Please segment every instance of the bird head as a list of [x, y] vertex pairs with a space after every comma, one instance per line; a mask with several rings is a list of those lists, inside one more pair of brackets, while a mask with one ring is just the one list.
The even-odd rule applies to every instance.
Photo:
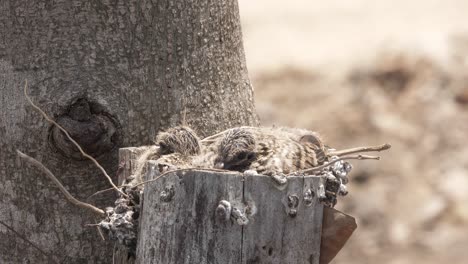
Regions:
[[239, 171], [243, 171], [247, 169], [256, 158], [255, 145], [255, 139], [252, 133], [246, 129], [240, 128], [235, 128], [227, 131], [225, 135], [221, 141], [218, 151], [218, 155], [215, 160], [214, 168]]
[[159, 152], [163, 155], [174, 153], [178, 153], [186, 155], [195, 155], [200, 153], [200, 140], [194, 131], [188, 127], [184, 126], [178, 126], [159, 133], [156, 139], [156, 143], [160, 148]]

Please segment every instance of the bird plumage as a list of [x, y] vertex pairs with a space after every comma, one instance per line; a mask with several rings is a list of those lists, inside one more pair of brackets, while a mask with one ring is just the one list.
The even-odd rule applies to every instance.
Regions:
[[158, 133], [156, 138], [155, 143], [160, 147], [159, 152], [161, 155], [165, 155], [173, 153], [179, 153], [185, 155], [195, 155], [199, 154], [201, 149], [200, 140], [196, 133], [190, 128], [186, 126], [176, 126], [165, 131]]
[[185, 127], [176, 127], [162, 133], [158, 137], [159, 144], [163, 146], [167, 155], [162, 155], [158, 162], [167, 163], [179, 168], [193, 167], [198, 168], [220, 168], [237, 171], [254, 170], [261, 174], [269, 175], [282, 174], [288, 174], [293, 172], [318, 166], [326, 161], [326, 148], [317, 133], [308, 130], [282, 127], [277, 128], [263, 127], [241, 127], [229, 129], [218, 135], [210, 138], [210, 140], [200, 141], [193, 130]]
[[261, 174], [272, 175], [280, 173], [287, 174], [297, 171], [317, 166], [323, 163], [324, 159], [317, 159], [317, 157], [322, 155], [325, 151], [321, 140], [317, 134], [311, 131], [301, 129], [283, 128], [249, 128], [255, 135], [257, 145], [256, 146], [257, 159], [250, 165], [249, 170], [254, 170]]

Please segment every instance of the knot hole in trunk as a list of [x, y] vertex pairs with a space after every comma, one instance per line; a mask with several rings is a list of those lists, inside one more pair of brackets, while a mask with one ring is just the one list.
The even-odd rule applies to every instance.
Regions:
[[[111, 114], [107, 112], [103, 106], [96, 102], [92, 102], [85, 98], [79, 98], [69, 106], [67, 110], [56, 119], [56, 122], [64, 128], [70, 135], [82, 148], [86, 153], [96, 158], [111, 151], [119, 146], [120, 140], [120, 126], [116, 119]], [[60, 153], [66, 157], [78, 160], [83, 160], [84, 158], [81, 154], [78, 149], [66, 136], [59, 128], [54, 125], [49, 129], [49, 140], [52, 146], [56, 148]]]

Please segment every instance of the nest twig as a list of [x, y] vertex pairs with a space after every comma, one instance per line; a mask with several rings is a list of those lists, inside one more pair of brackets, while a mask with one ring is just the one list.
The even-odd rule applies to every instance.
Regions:
[[300, 173], [302, 173], [306, 174], [322, 170], [323, 169], [332, 165], [337, 162], [344, 160], [370, 160], [380, 160], [380, 157], [378, 156], [358, 155], [356, 156], [347, 156], [336, 159], [321, 165], [313, 168], [307, 169], [300, 171]]
[[366, 152], [378, 152], [392, 148], [390, 144], [387, 143], [382, 145], [376, 146], [369, 146], [359, 147], [341, 150], [331, 151], [327, 153], [327, 155], [332, 156], [342, 156], [346, 155], [351, 154]]
[[102, 210], [90, 204], [83, 202], [80, 201], [71, 195], [61, 183], [53, 173], [40, 162], [33, 158], [25, 154], [18, 150], [17, 151], [18, 155], [38, 168], [42, 171], [43, 171], [46, 176], [55, 183], [55, 184], [60, 190], [64, 195], [67, 200], [68, 201], [73, 204], [79, 207], [89, 210], [98, 215], [102, 217], [105, 216], [105, 212]]

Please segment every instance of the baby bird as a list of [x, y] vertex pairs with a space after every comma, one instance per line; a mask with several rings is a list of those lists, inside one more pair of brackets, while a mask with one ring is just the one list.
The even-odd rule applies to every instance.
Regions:
[[159, 148], [159, 152], [161, 155], [165, 155], [173, 153], [179, 153], [183, 155], [195, 155], [199, 154], [201, 149], [200, 140], [196, 133], [193, 130], [186, 126], [176, 126], [158, 134], [155, 141]]
[[192, 129], [182, 126], [172, 128], [164, 132], [159, 133], [156, 141], [160, 148], [160, 156], [158, 160], [160, 164], [166, 164], [168, 168], [215, 168], [243, 172], [247, 170], [253, 170], [261, 174], [272, 176], [277, 175], [287, 174], [305, 169], [312, 168], [324, 163], [327, 158], [326, 149], [317, 133], [308, 130], [288, 128], [246, 127], [241, 127], [229, 129], [217, 136], [201, 141]]
[[235, 128], [227, 131], [219, 144], [217, 151], [218, 155], [214, 162], [214, 167], [220, 169], [232, 170], [237, 171], [242, 171], [247, 169], [257, 157], [256, 152], [256, 141], [252, 132], [248, 130], [240, 128]]
[[158, 133], [155, 142], [159, 147], [157, 160], [160, 168], [160, 172], [163, 172], [172, 169], [188, 168], [193, 167], [192, 165], [194, 157], [200, 154], [201, 148], [200, 140], [196, 133], [190, 128], [186, 126], [176, 126], [165, 131]]
[[273, 176], [279, 174], [287, 174], [309, 168], [316, 167], [326, 161], [326, 150], [319, 136], [315, 133], [311, 131], [297, 129], [277, 128], [272, 128], [243, 127], [227, 130], [220, 141], [218, 149], [218, 155], [215, 160], [216, 167], [236, 171], [254, 170], [261, 174]]

